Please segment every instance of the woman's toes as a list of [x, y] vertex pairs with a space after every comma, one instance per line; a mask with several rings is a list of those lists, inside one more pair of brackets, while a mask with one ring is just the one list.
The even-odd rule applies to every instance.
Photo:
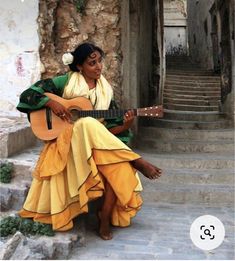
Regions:
[[100, 231], [99, 236], [100, 234], [100, 237], [104, 240], [111, 240], [113, 238], [113, 234], [111, 232], [105, 233]]
[[113, 237], [112, 233], [107, 234], [109, 235], [100, 234], [101, 238], [104, 240], [111, 240]]

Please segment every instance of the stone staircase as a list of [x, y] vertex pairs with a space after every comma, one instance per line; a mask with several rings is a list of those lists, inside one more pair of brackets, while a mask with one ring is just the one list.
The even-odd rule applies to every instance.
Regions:
[[173, 56], [171, 57], [167, 57], [167, 66], [165, 84], [163, 94], [163, 103], [165, 110], [165, 114], [164, 119], [148, 119], [142, 120], [142, 125], [149, 126], [155, 126], [167, 128], [182, 129], [219, 129], [231, 126], [231, 122], [226, 119], [226, 115], [220, 112], [220, 102], [221, 98], [220, 89], [220, 75], [215, 75], [212, 71], [200, 69], [197, 64], [192, 63], [189, 56]]
[[[32, 132], [27, 119], [25, 118], [11, 118], [0, 118], [1, 124], [0, 132], [1, 148], [0, 147], [1, 162], [9, 162], [13, 163], [12, 181], [8, 184], [0, 183], [1, 217], [2, 218], [9, 216], [15, 216], [17, 212], [21, 209], [30, 186], [32, 178], [32, 171], [37, 161], [42, 146], [42, 142], [36, 139]], [[57, 232], [54, 237], [40, 236], [33, 236], [27, 237], [18, 232], [14, 235], [7, 238], [1, 238], [0, 243], [0, 259], [3, 260], [9, 259], [18, 260], [24, 260], [29, 259], [33, 260], [60, 259], [67, 259], [73, 247], [80, 247], [84, 245], [84, 218], [82, 215], [76, 219], [74, 227], [71, 231], [64, 233]]]
[[150, 201], [161, 201], [175, 203], [193, 203], [234, 205], [234, 130], [230, 122], [226, 119], [226, 115], [220, 112], [220, 79], [218, 75], [213, 75], [213, 71], [204, 71], [195, 64], [191, 63], [190, 58], [186, 56], [180, 57], [167, 57], [167, 68], [165, 85], [163, 95], [164, 115], [164, 119], [158, 119], [152, 118], [141, 120], [141, 126], [138, 130], [138, 135], [135, 143], [142, 155], [158, 166], [162, 168], [165, 174], [159, 179], [158, 183], [154, 184], [148, 181], [144, 180], [144, 197]]

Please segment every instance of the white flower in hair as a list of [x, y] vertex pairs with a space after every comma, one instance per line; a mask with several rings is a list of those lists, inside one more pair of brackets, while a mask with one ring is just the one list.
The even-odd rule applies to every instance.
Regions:
[[72, 64], [73, 60], [74, 60], [74, 56], [70, 53], [65, 53], [64, 55], [63, 53], [62, 60], [64, 65], [67, 65]]

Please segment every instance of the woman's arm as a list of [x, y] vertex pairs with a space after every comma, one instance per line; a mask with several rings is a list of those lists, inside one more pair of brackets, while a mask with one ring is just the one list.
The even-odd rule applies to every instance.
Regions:
[[65, 75], [52, 78], [54, 79], [49, 79], [41, 80], [37, 82], [24, 91], [20, 96], [20, 100], [18, 106], [17, 104], [17, 109], [22, 112], [27, 113], [31, 112], [31, 111], [39, 109], [45, 106], [54, 106], [49, 103], [50, 99], [45, 95], [44, 96], [44, 92], [49, 92], [55, 94], [59, 96], [62, 96], [64, 87], [66, 84], [68, 80], [68, 74]]

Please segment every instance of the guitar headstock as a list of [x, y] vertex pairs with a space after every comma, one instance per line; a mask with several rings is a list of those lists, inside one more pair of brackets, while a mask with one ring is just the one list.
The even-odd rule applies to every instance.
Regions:
[[137, 109], [137, 115], [140, 116], [151, 117], [155, 117], [162, 118], [164, 113], [163, 112], [163, 106], [161, 105], [156, 105], [158, 106], [154, 106], [142, 108]]

